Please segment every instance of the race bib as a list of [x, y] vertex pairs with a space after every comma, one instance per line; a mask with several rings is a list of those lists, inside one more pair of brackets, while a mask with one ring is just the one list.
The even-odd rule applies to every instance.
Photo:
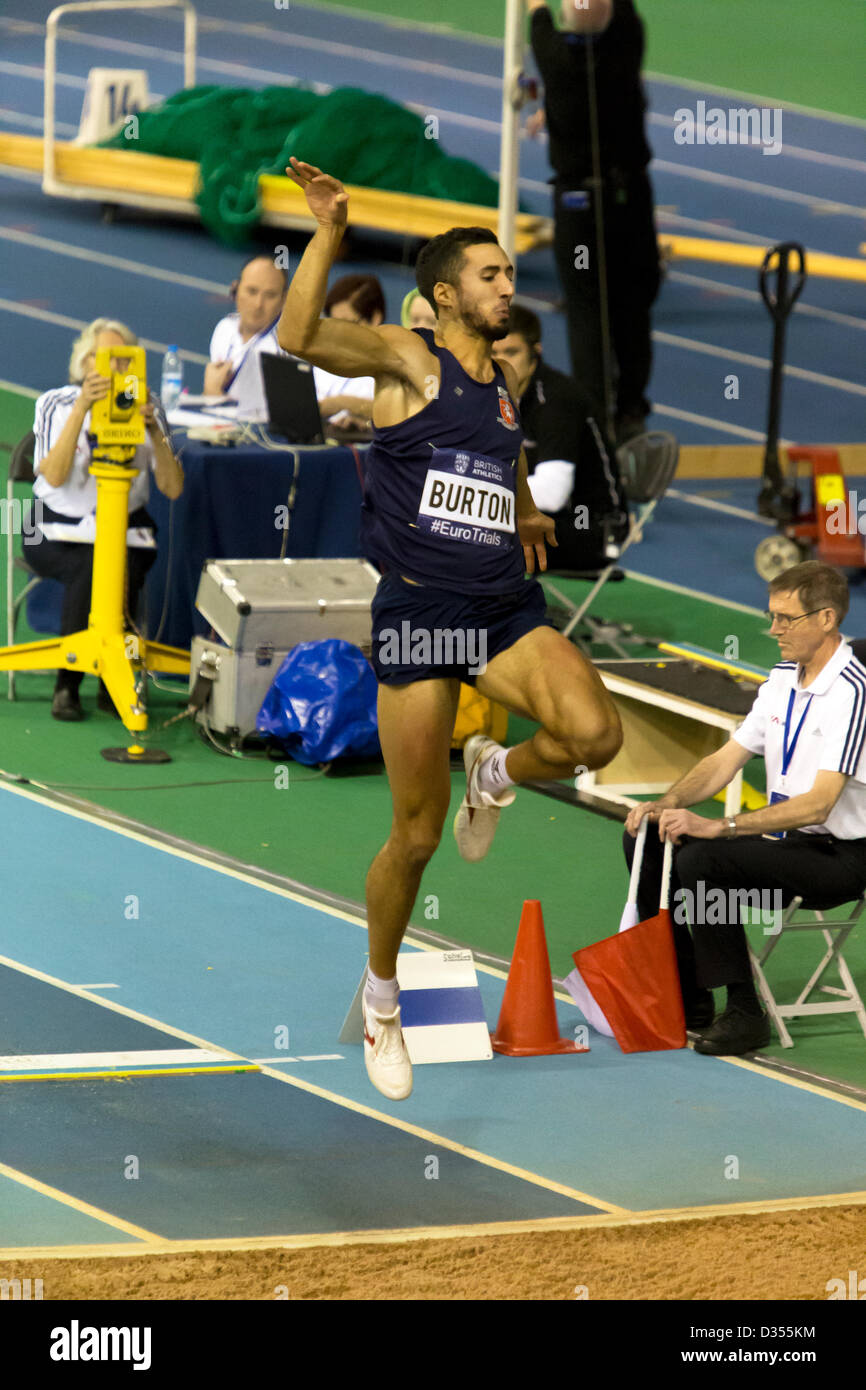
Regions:
[[515, 467], [488, 456], [451, 449], [435, 449], [425, 480], [417, 520], [417, 527], [429, 534], [476, 545], [497, 546], [508, 545], [507, 536], [516, 532]]

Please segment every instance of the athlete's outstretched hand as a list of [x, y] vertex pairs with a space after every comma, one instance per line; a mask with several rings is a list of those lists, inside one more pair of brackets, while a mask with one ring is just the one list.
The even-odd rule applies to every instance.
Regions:
[[285, 168], [286, 175], [303, 189], [310, 209], [319, 224], [323, 226], [345, 226], [347, 221], [348, 194], [339, 180], [322, 172], [319, 168], [290, 157], [290, 167]]
[[538, 565], [540, 572], [547, 569], [546, 543], [557, 545], [555, 534], [555, 524], [552, 518], [540, 512], [536, 510], [523, 517], [518, 518], [518, 531], [524, 550], [527, 571], [531, 573], [535, 571], [535, 558], [538, 557]]

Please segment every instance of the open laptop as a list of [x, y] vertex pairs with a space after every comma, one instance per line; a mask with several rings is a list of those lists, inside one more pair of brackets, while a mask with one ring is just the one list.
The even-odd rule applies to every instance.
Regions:
[[300, 444], [322, 444], [326, 438], [345, 444], [368, 442], [372, 439], [372, 427], [342, 426], [332, 420], [322, 421], [316, 395], [313, 371], [309, 364], [293, 358], [261, 353], [260, 359], [271, 431], [285, 435], [290, 442]]
[[259, 356], [268, 411], [269, 426], [272, 431], [283, 435], [293, 444], [320, 445], [324, 443], [324, 432], [316, 393], [312, 368], [308, 363], [292, 358], [262, 352]]

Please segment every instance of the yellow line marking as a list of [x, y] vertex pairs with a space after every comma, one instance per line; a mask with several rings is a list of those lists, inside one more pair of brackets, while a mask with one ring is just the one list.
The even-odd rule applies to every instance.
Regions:
[[146, 1076], [185, 1075], [202, 1075], [220, 1073], [253, 1072], [260, 1070], [255, 1064], [230, 1066], [204, 1066], [198, 1067], [132, 1070], [128, 1069], [91, 1072], [63, 1072], [53, 1073], [0, 1075], [0, 1084], [19, 1082], [28, 1082], [91, 1079], [116, 1079]]
[[736, 663], [726, 660], [722, 657], [698, 652], [674, 643], [661, 642], [658, 649], [668, 654], [685, 657], [691, 661], [703, 664], [710, 668], [722, 670], [756, 683], [764, 683], [767, 679], [770, 672], [756, 672]]
[[6, 1177], [42, 1195], [48, 1196], [69, 1207], [146, 1242], [163, 1242], [165, 1238], [127, 1221], [42, 1182], [5, 1164], [0, 1163], [0, 1177]]
[[625, 1213], [628, 1209], [602, 1200], [569, 1186], [463, 1145], [458, 1142], [408, 1122], [389, 1115], [288, 1074], [263, 1065], [262, 1074], [286, 1083], [362, 1115], [372, 1118], [480, 1163], [566, 1197], [589, 1204], [609, 1213]]
[[866, 1205], [866, 1192], [812, 1197], [808, 1196], [763, 1202], [744, 1202], [727, 1205], [623, 1213], [555, 1217], [537, 1220], [467, 1224], [435, 1227], [421, 1227], [264, 1236], [260, 1237], [206, 1238], [195, 1240], [161, 1240], [143, 1245], [106, 1245], [9, 1247], [0, 1249], [0, 1258], [5, 1262], [16, 1260], [153, 1256], [218, 1251], [290, 1250], [354, 1245], [406, 1243], [420, 1241], [607, 1229], [645, 1225], [649, 1226], [693, 1220], [720, 1220], [726, 1217], [771, 1215], [777, 1212]]

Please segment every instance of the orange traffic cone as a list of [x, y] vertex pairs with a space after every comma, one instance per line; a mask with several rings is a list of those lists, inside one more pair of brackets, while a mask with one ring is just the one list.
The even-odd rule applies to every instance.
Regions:
[[529, 900], [524, 902], [518, 933], [496, 1031], [491, 1037], [493, 1050], [511, 1056], [533, 1056], [589, 1051], [569, 1039], [560, 1037], [556, 1014], [552, 981], [540, 901]]

